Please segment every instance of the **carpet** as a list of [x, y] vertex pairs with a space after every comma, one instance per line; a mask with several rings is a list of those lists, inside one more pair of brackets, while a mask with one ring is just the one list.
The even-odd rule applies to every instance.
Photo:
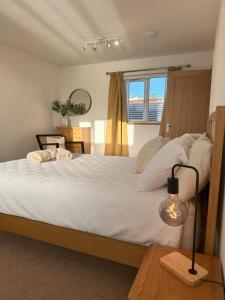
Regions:
[[0, 232], [0, 300], [52, 300], [50, 299], [59, 300], [120, 300], [127, 299], [128, 293], [136, 274], [137, 270], [126, 266], [101, 259], [44, 243], [8, 233]]

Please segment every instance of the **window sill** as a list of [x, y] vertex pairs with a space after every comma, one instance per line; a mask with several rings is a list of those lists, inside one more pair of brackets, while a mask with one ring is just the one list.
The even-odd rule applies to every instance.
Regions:
[[159, 125], [162, 123], [160, 122], [153, 122], [149, 121], [149, 122], [142, 121], [136, 122], [138, 121], [128, 121], [128, 124], [139, 125]]

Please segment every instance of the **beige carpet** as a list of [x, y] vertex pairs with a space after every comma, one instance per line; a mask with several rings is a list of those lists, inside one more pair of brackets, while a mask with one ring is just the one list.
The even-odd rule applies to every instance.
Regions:
[[136, 269], [131, 268], [104, 260], [65, 249], [11, 234], [0, 232], [0, 300], [11, 300], [15, 299], [28, 300], [44, 299], [67, 300], [71, 299], [78, 300], [84, 300], [95, 299], [118, 300], [127, 299], [128, 292], [136, 273]]

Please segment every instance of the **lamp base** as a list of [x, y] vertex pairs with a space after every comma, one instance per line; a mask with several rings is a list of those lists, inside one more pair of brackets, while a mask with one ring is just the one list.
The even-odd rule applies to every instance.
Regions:
[[172, 273], [181, 280], [188, 285], [192, 286], [197, 285], [200, 281], [200, 280], [208, 276], [208, 271], [199, 265], [195, 263], [195, 269], [197, 273], [195, 274], [191, 274], [191, 272], [189, 272], [192, 262], [190, 259], [183, 255], [178, 252], [171, 252], [171, 253], [167, 255], [160, 258], [160, 264], [165, 268]]

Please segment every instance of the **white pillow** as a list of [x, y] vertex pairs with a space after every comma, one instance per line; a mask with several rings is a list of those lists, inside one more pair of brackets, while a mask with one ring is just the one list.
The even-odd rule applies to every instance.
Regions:
[[144, 171], [148, 164], [154, 156], [169, 140], [169, 138], [161, 137], [163, 136], [159, 136], [155, 138], [144, 144], [142, 148], [140, 150], [137, 156], [135, 166], [135, 172], [137, 173], [141, 173]]
[[190, 153], [189, 152], [192, 146], [196, 139], [197, 139], [203, 135], [201, 134], [194, 134], [186, 133], [181, 136], [174, 139], [175, 140], [177, 140], [179, 144], [181, 144], [184, 148], [186, 153]]
[[188, 163], [187, 153], [195, 140], [200, 135], [190, 134], [185, 134], [180, 137], [174, 139], [170, 141], [159, 150], [152, 159], [149, 163], [144, 172], [138, 176], [137, 186], [139, 191], [145, 191], [157, 189], [167, 184], [167, 178], [171, 176], [171, 169], [174, 164], [181, 163]]
[[[49, 135], [46, 139], [46, 142], [49, 143], [58, 143], [60, 148], [65, 148], [65, 138], [63, 137], [50, 137]], [[54, 149], [57, 147], [54, 145], [49, 145], [48, 144], [47, 149]]]
[[138, 176], [138, 191], [145, 191], [157, 189], [163, 186], [167, 183], [167, 179], [170, 175], [172, 166], [177, 163], [187, 163], [188, 159], [184, 148], [177, 141], [173, 140], [174, 141], [169, 142], [162, 148], [159, 151], [153, 158], [148, 165], [143, 173]]
[[[199, 172], [199, 192], [203, 189], [207, 183], [209, 179], [210, 172], [211, 160], [212, 151], [213, 147], [211, 141], [206, 136], [202, 136], [194, 142], [189, 154], [189, 165], [196, 167]], [[187, 201], [191, 199], [195, 196], [195, 184], [196, 176], [194, 170], [189, 169], [185, 168], [180, 168], [175, 176], [179, 179], [179, 198], [183, 201]]]

